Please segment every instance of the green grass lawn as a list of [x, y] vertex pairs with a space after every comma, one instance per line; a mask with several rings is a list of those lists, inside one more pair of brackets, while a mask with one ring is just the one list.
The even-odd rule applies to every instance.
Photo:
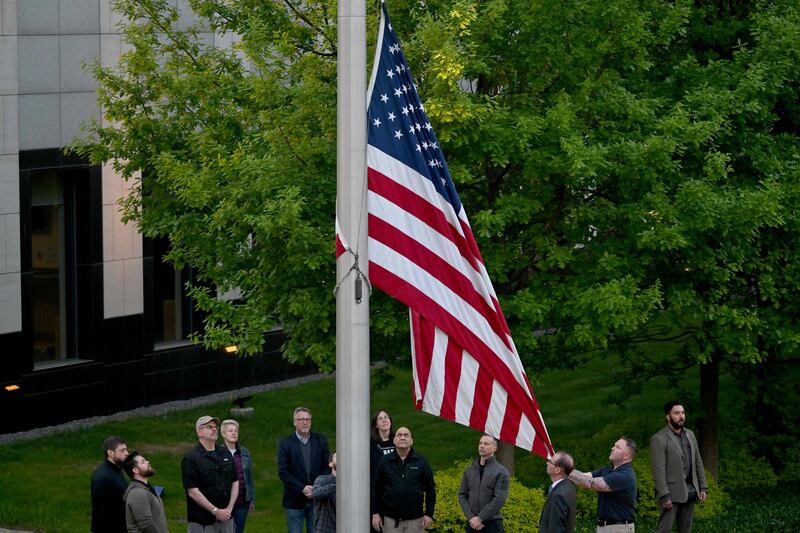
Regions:
[[[89, 482], [94, 466], [102, 460], [101, 445], [106, 435], [119, 434], [126, 439], [131, 449], [137, 449], [149, 458], [157, 473], [153, 482], [166, 488], [164, 500], [171, 532], [185, 531], [185, 497], [181, 485], [180, 462], [183, 455], [195, 442], [194, 421], [204, 413], [225, 418], [230, 404], [221, 404], [155, 417], [135, 418], [30, 441], [0, 445], [0, 527], [16, 527], [52, 533], [87, 532], [89, 523]], [[660, 407], [674, 392], [664, 383], [654, 383], [637, 396], [612, 405], [607, 400], [618, 388], [610, 372], [614, 363], [600, 361], [574, 371], [554, 371], [538, 377], [535, 390], [555, 447], [569, 450], [576, 447], [596, 449], [597, 463], [576, 465], [584, 470], [602, 466], [613, 441], [623, 432], [637, 438], [652, 434], [663, 422]], [[327, 435], [331, 446], [335, 446], [335, 383], [333, 378], [258, 394], [248, 403], [256, 409], [253, 418], [242, 420], [240, 440], [253, 454], [257, 499], [256, 508], [248, 520], [248, 530], [258, 532], [285, 531], [283, 511], [280, 504], [282, 488], [277, 475], [275, 460], [278, 440], [292, 431], [292, 409], [300, 404], [309, 407], [314, 413], [314, 430]], [[476, 452], [477, 432], [416, 411], [411, 402], [410, 372], [394, 371], [396, 378], [388, 387], [372, 392], [372, 410], [383, 408], [392, 414], [395, 426], [405, 425], [411, 428], [415, 438], [415, 447], [429, 458], [434, 469], [442, 469]], [[544, 460], [517, 450], [517, 477], [528, 486], [545, 487]], [[697, 374], [689, 374], [682, 385], [691, 391], [696, 389]], [[751, 531], [747, 529], [719, 529], [711, 523], [704, 530], [699, 523], [695, 531]], [[635, 427], [615, 427], [620, 419]], [[723, 380], [723, 394], [734, 386]], [[694, 421], [691, 411], [688, 415], [689, 426]], [[593, 530], [587, 523], [582, 526], [585, 531]]]

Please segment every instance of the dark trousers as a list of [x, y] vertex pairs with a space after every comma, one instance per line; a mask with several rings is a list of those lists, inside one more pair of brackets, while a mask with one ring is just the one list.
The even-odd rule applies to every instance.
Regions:
[[233, 509], [232, 515], [235, 525], [235, 533], [243, 533], [246, 521], [250, 508], [250, 502], [246, 501], [241, 504], [236, 504]]
[[659, 518], [657, 533], [671, 533], [673, 529], [673, 523], [677, 521], [678, 529], [678, 533], [691, 533], [693, 524], [693, 511], [695, 503], [693, 500], [692, 502], [680, 503], [673, 502], [672, 509], [667, 510], [662, 507]]
[[466, 533], [504, 533], [503, 521], [501, 517], [501, 519], [491, 520], [483, 522], [484, 526], [481, 530], [476, 530], [470, 527], [468, 522], [466, 528]]

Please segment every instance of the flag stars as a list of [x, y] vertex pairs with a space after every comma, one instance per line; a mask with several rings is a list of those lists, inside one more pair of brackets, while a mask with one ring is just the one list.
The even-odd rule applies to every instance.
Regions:
[[427, 150], [429, 146], [427, 142], [425, 141], [422, 142], [422, 147]]
[[403, 135], [401, 131], [400, 130], [396, 130], [394, 136], [396, 139], [400, 139]]
[[418, 132], [422, 131], [421, 130], [421, 127], [419, 123], [415, 123], [414, 126], [415, 130]]
[[415, 135], [415, 129], [413, 125], [411, 125], [409, 129], [409, 133], [413, 135], [414, 133]]
[[389, 120], [393, 122], [396, 118], [396, 114], [395, 116], [394, 112], [390, 112], [387, 117]]
[[417, 152], [421, 152], [422, 150], [420, 144], [416, 144], [416, 150]]
[[381, 124], [381, 122], [379, 118], [375, 118], [373, 121], [373, 125], [376, 127], [379, 127]]
[[398, 88], [394, 90], [394, 93], [396, 97], [401, 97], [402, 95], [402, 90]]
[[402, 85], [402, 90], [404, 94], [407, 94], [409, 89], [407, 85], [405, 84]]
[[402, 113], [403, 115], [407, 115], [409, 114], [409, 110], [408, 107], [403, 107], [402, 109]]
[[424, 128], [428, 131], [430, 131], [432, 128], [431, 124], [428, 121], [424, 126]]
[[389, 98], [388, 98], [387, 94], [383, 93], [380, 98], [383, 103], [385, 103], [387, 102]]
[[389, 79], [393, 79], [394, 75], [395, 75], [393, 71], [390, 69], [388, 69], [386, 74]]

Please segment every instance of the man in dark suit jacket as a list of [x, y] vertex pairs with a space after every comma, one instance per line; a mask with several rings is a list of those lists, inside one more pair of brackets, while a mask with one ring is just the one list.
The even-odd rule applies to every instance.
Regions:
[[658, 526], [658, 533], [670, 533], [673, 528], [673, 522], [677, 519], [679, 533], [689, 533], [692, 529], [695, 500], [703, 501], [706, 497], [708, 487], [697, 441], [692, 431], [685, 428], [685, 408], [678, 400], [667, 402], [664, 407], [666, 425], [652, 436], [650, 448], [655, 492], [661, 508]]
[[312, 489], [314, 481], [319, 475], [331, 473], [328, 464], [330, 455], [327, 440], [324, 436], [310, 431], [312, 419], [311, 411], [304, 407], [299, 407], [294, 410], [294, 421], [295, 433], [281, 440], [279, 444], [277, 461], [279, 476], [284, 485], [282, 506], [286, 509], [288, 533], [302, 533], [304, 521], [307, 533], [314, 533], [314, 519]]
[[577, 506], [575, 488], [567, 478], [574, 468], [573, 458], [565, 452], [556, 452], [547, 462], [547, 472], [553, 482], [549, 488], [540, 519], [539, 528], [540, 533], [574, 533], [576, 526], [576, 510]]

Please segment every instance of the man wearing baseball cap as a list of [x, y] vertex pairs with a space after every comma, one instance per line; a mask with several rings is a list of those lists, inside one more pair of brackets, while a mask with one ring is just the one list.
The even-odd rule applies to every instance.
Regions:
[[219, 417], [203, 416], [196, 421], [196, 432], [199, 440], [198, 445], [188, 451], [182, 462], [182, 478], [187, 497], [188, 533], [234, 533], [234, 524], [232, 517], [232, 510], [238, 495], [238, 482], [231, 454], [217, 443], [218, 430], [220, 423]]

